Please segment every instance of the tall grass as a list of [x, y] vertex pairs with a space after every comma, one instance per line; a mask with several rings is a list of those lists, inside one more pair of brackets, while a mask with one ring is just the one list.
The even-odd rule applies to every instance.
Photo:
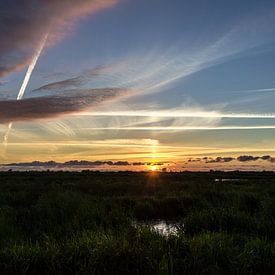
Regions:
[[[138, 173], [0, 173], [0, 274], [7, 274], [273, 274], [275, 266], [275, 179], [268, 174], [241, 174], [240, 177], [247, 177], [250, 181], [223, 183], [214, 182], [215, 173], [204, 174], [198, 173], [169, 174], [165, 173], [153, 178], [146, 174]], [[177, 221], [180, 227], [177, 235], [163, 236], [149, 227], [133, 225], [135, 219], [145, 220], [152, 219], [163, 219], [167, 221]], [[225, 174], [224, 177], [237, 177], [233, 174]]]

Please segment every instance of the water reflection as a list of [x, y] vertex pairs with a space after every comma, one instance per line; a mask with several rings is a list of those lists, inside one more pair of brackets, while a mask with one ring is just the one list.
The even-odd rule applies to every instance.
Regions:
[[180, 226], [183, 226], [178, 223], [174, 222], [170, 222], [163, 220], [152, 220], [150, 221], [145, 221], [147, 222], [141, 221], [143, 222], [137, 221], [136, 221], [132, 224], [136, 227], [137, 226], [148, 226], [153, 230], [160, 234], [160, 235], [165, 236], [176, 235], [178, 232]]
[[248, 181], [248, 179], [234, 178], [217, 178], [216, 177], [215, 182], [229, 182], [244, 181]]

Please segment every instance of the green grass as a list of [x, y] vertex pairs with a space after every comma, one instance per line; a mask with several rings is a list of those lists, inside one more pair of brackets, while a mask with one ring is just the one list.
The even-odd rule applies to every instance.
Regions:
[[[157, 175], [142, 173], [97, 173], [93, 172], [77, 173], [27, 172], [25, 173], [0, 173], [0, 274], [275, 274], [275, 176], [271, 173], [224, 173], [220, 172], [206, 173], [164, 173]], [[158, 219], [177, 222], [179, 226], [177, 235], [163, 236], [147, 226], [134, 225], [133, 221], [148, 221]], [[214, 178], [242, 178], [248, 181], [215, 182]]]

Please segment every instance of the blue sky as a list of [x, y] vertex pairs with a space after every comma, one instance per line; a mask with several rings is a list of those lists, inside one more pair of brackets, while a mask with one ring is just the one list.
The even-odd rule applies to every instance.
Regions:
[[[177, 160], [185, 156], [211, 154], [206, 149], [198, 152], [192, 151], [193, 147], [211, 148], [215, 146], [219, 147], [213, 154], [225, 155], [273, 153], [275, 116], [274, 107], [275, 82], [274, 77], [275, 53], [275, 1], [208, 1], [122, 0], [106, 9], [86, 14], [64, 30], [65, 35], [55, 43], [48, 43], [33, 72], [24, 97], [25, 99], [57, 95], [68, 96], [78, 92], [70, 87], [52, 90], [44, 88], [32, 91], [45, 85], [74, 78], [81, 77], [80, 93], [82, 98], [83, 89], [124, 89], [128, 92], [111, 101], [99, 106], [95, 104], [77, 114], [68, 112], [64, 115], [34, 119], [30, 116], [26, 119], [11, 118], [16, 120], [10, 138], [10, 147], [3, 151], [3, 162], [16, 161], [15, 151], [24, 150], [19, 154], [18, 161], [38, 159], [52, 159], [63, 160], [67, 158], [87, 159], [149, 159], [158, 160], [163, 158]], [[91, 151], [80, 143], [103, 140], [118, 140], [122, 144], [131, 144], [132, 140], [158, 140], [159, 153], [143, 152], [121, 148], [114, 155], [110, 154], [110, 148], [102, 146]], [[12, 72], [1, 77], [0, 94], [2, 100], [15, 99], [26, 71], [26, 66], [18, 71]], [[42, 147], [35, 157], [32, 147], [29, 151], [22, 149], [27, 139], [23, 136], [30, 137], [40, 144], [51, 143], [54, 149], [48, 150]], [[164, 152], [165, 146], [189, 147], [188, 153]], [[58, 145], [61, 142], [74, 143], [69, 152]], [[6, 133], [7, 121], [1, 125], [1, 133]], [[12, 146], [13, 142], [17, 144], [16, 150]], [[98, 155], [91, 155], [94, 151], [98, 151]], [[177, 115], [168, 117], [168, 113]]]

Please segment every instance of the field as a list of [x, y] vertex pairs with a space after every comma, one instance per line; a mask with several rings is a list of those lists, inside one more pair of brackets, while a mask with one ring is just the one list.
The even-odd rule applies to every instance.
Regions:
[[[84, 172], [0, 172], [0, 274], [275, 274], [275, 174], [270, 172], [261, 173], [243, 172], [176, 173]], [[153, 221], [166, 222], [177, 229], [173, 232], [165, 234], [152, 226]]]

